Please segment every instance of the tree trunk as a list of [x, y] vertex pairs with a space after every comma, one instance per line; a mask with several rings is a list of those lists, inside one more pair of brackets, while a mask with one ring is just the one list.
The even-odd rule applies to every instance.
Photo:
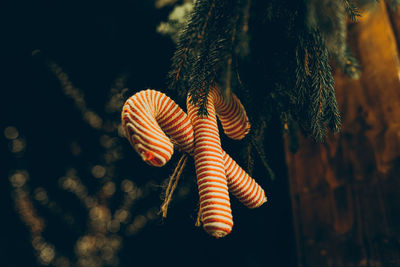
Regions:
[[360, 80], [352, 80], [337, 71], [335, 75], [337, 97], [343, 120], [342, 132], [334, 136], [329, 134], [325, 143], [320, 144], [309, 138], [300, 137], [300, 150], [295, 154], [286, 151], [286, 158], [289, 170], [290, 186], [300, 266], [400, 266], [400, 85], [400, 69], [398, 43], [400, 39], [400, 9], [393, 13], [385, 6], [384, 1], [380, 1], [375, 10], [363, 15], [359, 22], [350, 26], [349, 35], [350, 41], [362, 67], [362, 74]]

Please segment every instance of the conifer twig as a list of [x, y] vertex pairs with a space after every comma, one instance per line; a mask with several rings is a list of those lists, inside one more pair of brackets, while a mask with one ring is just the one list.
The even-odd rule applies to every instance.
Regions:
[[358, 7], [354, 4], [352, 0], [343, 0], [343, 3], [345, 6], [346, 11], [348, 15], [353, 22], [355, 22], [357, 21], [357, 17], [361, 17], [360, 11], [359, 11]]

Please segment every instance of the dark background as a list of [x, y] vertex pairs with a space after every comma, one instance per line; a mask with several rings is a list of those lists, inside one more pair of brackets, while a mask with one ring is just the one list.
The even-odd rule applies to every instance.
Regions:
[[[172, 41], [156, 33], [157, 24], [166, 19], [171, 9], [155, 10], [153, 1], [131, 1], [101, 3], [64, 1], [29, 3], [20, 2], [2, 8], [2, 60], [5, 64], [3, 88], [1, 130], [10, 125], [15, 126], [26, 139], [27, 146], [24, 158], [11, 157], [6, 139], [1, 135], [2, 156], [1, 181], [2, 224], [0, 232], [0, 252], [1, 266], [38, 266], [30, 240], [30, 233], [15, 211], [8, 176], [16, 169], [26, 168], [30, 174], [29, 185], [31, 189], [40, 186], [46, 188], [48, 194], [68, 212], [74, 215], [79, 225], [78, 229], [70, 229], [53, 214], [37, 206], [38, 212], [46, 221], [46, 228], [43, 234], [61, 252], [73, 259], [73, 245], [79, 237], [85, 233], [87, 213], [72, 195], [61, 191], [56, 181], [71, 166], [77, 166], [89, 190], [95, 191], [98, 186], [90, 175], [89, 168], [99, 161], [98, 134], [85, 124], [70, 98], [65, 97], [59, 82], [45, 65], [46, 59], [50, 59], [60, 65], [69, 76], [72, 82], [84, 92], [88, 107], [104, 116], [104, 106], [110, 87], [119, 73], [130, 74], [126, 85], [129, 89], [128, 96], [142, 89], [151, 88], [162, 91], [166, 86], [166, 77], [174, 47]], [[296, 263], [295, 249], [286, 171], [280, 133], [271, 130], [266, 142], [271, 155], [269, 159], [277, 177], [275, 181], [270, 181], [260, 162], [256, 161], [254, 176], [267, 191], [269, 202], [257, 210], [249, 210], [233, 199], [232, 206], [235, 224], [233, 232], [226, 238], [216, 240], [194, 225], [197, 203], [196, 188], [192, 185], [190, 195], [171, 205], [167, 220], [156, 219], [137, 234], [123, 239], [123, 246], [119, 254], [120, 266], [203, 266], [292, 266]], [[124, 147], [124, 158], [118, 166], [116, 182], [127, 176], [140, 186], [148, 179], [153, 179], [160, 184], [174, 170], [173, 162], [160, 169], [149, 167], [140, 160], [126, 140], [120, 140]], [[139, 212], [147, 207], [161, 204], [161, 187], [156, 186], [145, 203], [139, 203], [131, 213]], [[223, 140], [223, 147], [235, 158], [240, 158], [239, 149], [242, 144]], [[78, 141], [82, 146], [82, 155], [78, 158], [71, 155], [69, 145], [71, 141]], [[194, 171], [192, 162], [185, 170], [184, 178], [186, 182], [194, 184]], [[32, 57], [32, 52], [38, 49], [40, 53]]]

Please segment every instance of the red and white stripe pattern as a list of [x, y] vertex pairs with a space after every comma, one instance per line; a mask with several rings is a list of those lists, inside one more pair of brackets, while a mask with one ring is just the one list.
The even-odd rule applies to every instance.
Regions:
[[[218, 87], [215, 87], [210, 93], [213, 97], [214, 102], [217, 115], [220, 121], [226, 135], [231, 138], [237, 140], [243, 139], [247, 135], [250, 130], [250, 124], [244, 108], [242, 104], [236, 95], [232, 93], [228, 97], [223, 97]], [[265, 192], [227, 153], [222, 150], [222, 154], [224, 162], [225, 170], [228, 183], [229, 192], [239, 199], [243, 204], [250, 208], [257, 208], [266, 202]]]
[[235, 94], [232, 93], [228, 96], [225, 99], [220, 92], [219, 88], [215, 87], [210, 93], [213, 97], [215, 108], [219, 119], [222, 125], [224, 131], [227, 136], [235, 140], [239, 140], [244, 138], [250, 130], [250, 124], [244, 108], [240, 101]]
[[228, 183], [229, 192], [233, 194], [238, 200], [251, 209], [259, 207], [267, 201], [264, 190], [259, 186], [257, 182], [252, 178], [224, 151], [222, 151], [222, 155], [224, 163], [225, 170]]
[[[243, 107], [238, 98], [232, 94], [228, 99], [224, 99], [218, 88], [214, 87], [208, 94], [207, 105], [207, 112], [208, 116], [198, 116], [198, 112], [199, 108], [192, 104], [189, 96], [187, 100], [188, 114], [194, 127], [195, 139], [195, 163], [200, 199], [200, 211], [204, 229], [213, 236], [222, 237], [230, 233], [233, 225], [232, 212], [231, 212], [228, 189], [235, 195], [245, 204], [250, 207], [257, 207], [261, 205], [266, 201], [265, 194], [261, 187], [231, 159], [223, 155], [227, 155], [221, 147], [216, 116], [218, 114], [224, 129], [228, 136], [235, 139], [242, 139], [248, 132], [250, 128], [249, 122]], [[231, 179], [227, 179], [228, 175]]]
[[190, 96], [188, 97], [187, 102], [188, 115], [193, 125], [195, 136], [195, 142], [194, 155], [198, 187], [200, 198], [200, 208], [201, 220], [203, 224], [203, 228], [210, 234], [218, 238], [226, 235], [231, 232], [233, 225], [233, 221], [228, 190], [228, 185], [223, 160], [214, 101], [215, 96], [212, 91], [208, 96], [207, 103], [207, 115], [199, 116], [199, 107], [190, 102]]
[[[170, 158], [173, 152], [173, 144], [175, 144], [184, 151], [190, 154], [195, 154], [194, 149], [194, 138], [192, 125], [187, 116], [176, 103], [164, 94], [160, 92], [152, 90], [146, 90], [137, 93], [127, 100], [123, 108], [122, 117], [122, 122], [126, 136], [132, 145], [142, 158], [146, 162], [154, 166], [163, 166]], [[225, 181], [224, 192], [228, 186], [230, 192], [234, 195], [244, 204], [250, 208], [255, 208], [261, 206], [266, 200], [265, 191], [226, 153], [221, 148], [219, 154], [222, 159], [223, 172], [219, 172]], [[233, 101], [229, 102], [225, 101], [217, 91], [213, 91], [210, 95], [217, 99], [219, 118], [223, 120], [223, 128], [229, 130], [234, 136], [243, 138], [245, 134], [249, 131], [250, 126], [243, 107], [237, 98], [233, 95]], [[217, 224], [204, 220], [207, 214], [211, 214], [213, 209], [219, 209], [213, 204], [208, 205], [206, 209], [202, 209], [203, 217], [203, 223], [206, 230], [215, 236], [220, 237], [230, 233], [224, 225], [222, 232], [215, 227]], [[221, 191], [218, 184], [206, 179], [201, 189], [202, 194], [206, 193], [209, 188], [214, 188]], [[225, 202], [230, 208], [220, 212], [226, 215], [228, 219], [232, 220], [228, 195]], [[235, 105], [240, 108], [229, 108], [228, 103], [233, 103], [237, 101]], [[238, 131], [229, 125], [229, 121], [236, 123]], [[200, 147], [198, 158], [205, 153]], [[164, 134], [167, 133], [171, 140]], [[230, 223], [230, 230], [233, 224], [234, 223]], [[218, 129], [212, 133], [218, 133]], [[202, 145], [200, 137], [199, 145]]]
[[[127, 100], [123, 108], [122, 117], [122, 122], [125, 133], [131, 144], [144, 161], [151, 165], [160, 167], [169, 161], [173, 153], [173, 143], [177, 144], [179, 148], [189, 153], [193, 152], [193, 129], [186, 114], [176, 103], [163, 93], [148, 89], [140, 92], [134, 95]], [[172, 140], [166, 136], [167, 133]]]

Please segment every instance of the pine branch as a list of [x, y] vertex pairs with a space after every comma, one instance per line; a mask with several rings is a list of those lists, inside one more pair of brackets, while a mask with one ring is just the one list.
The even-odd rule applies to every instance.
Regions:
[[312, 49], [312, 60], [311, 64], [312, 68], [311, 73], [312, 73], [311, 82], [311, 107], [310, 111], [311, 129], [313, 136], [318, 140], [322, 141], [325, 135], [325, 128], [324, 123], [327, 122], [329, 127], [336, 132], [340, 130], [340, 115], [337, 106], [334, 89], [334, 80], [332, 74], [331, 68], [329, 64], [328, 53], [321, 35], [317, 30], [312, 33], [313, 44]]
[[296, 61], [297, 65], [296, 70], [296, 86], [297, 100], [298, 98], [297, 104], [299, 108], [303, 107], [306, 101], [308, 94], [308, 86], [309, 88], [308, 80], [308, 76], [312, 76], [309, 69], [309, 56], [307, 48], [302, 37], [300, 37], [299, 43], [296, 49]]
[[328, 60], [324, 60], [326, 61], [323, 61], [324, 69], [326, 69], [326, 82], [328, 89], [327, 104], [327, 108], [325, 121], [328, 123], [328, 127], [335, 133], [339, 132], [341, 127], [341, 118], [340, 113], [338, 109], [337, 102], [335, 94], [334, 85], [334, 79], [332, 74], [331, 67], [329, 64]]
[[205, 33], [205, 32], [207, 25], [208, 24], [212, 13], [215, 7], [215, 6], [214, 2], [212, 2], [208, 12], [205, 18], [204, 24], [201, 31], [198, 35], [197, 40], [198, 38], [198, 45], [200, 46], [203, 40]]
[[358, 7], [354, 4], [352, 0], [343, 0], [343, 4], [345, 5], [346, 11], [350, 19], [354, 22], [358, 21], [357, 20], [357, 17], [361, 17], [361, 15]]
[[219, 62], [218, 54], [218, 50], [222, 49], [224, 40], [215, 40], [210, 44], [208, 45], [209, 40], [208, 39], [199, 54], [203, 56], [198, 56], [192, 67], [189, 83], [190, 83], [190, 88], [188, 93], [190, 97], [190, 101], [194, 104], [199, 106], [199, 115], [207, 115], [208, 94], [215, 81], [215, 75], [214, 71]]
[[188, 80], [188, 64], [195, 56], [194, 48], [202, 41], [207, 24], [215, 6], [214, 1], [198, 0], [196, 2], [192, 12], [189, 17], [188, 22], [184, 30], [180, 34], [176, 50], [172, 58], [171, 70], [168, 75], [169, 81], [169, 89], [178, 91], [183, 96], [185, 96], [189, 85]]
[[[207, 97], [210, 88], [217, 79], [217, 77], [229, 78], [229, 75], [222, 75], [228, 71], [229, 64], [226, 64], [232, 56], [236, 31], [237, 20], [241, 5], [241, 0], [232, 1], [224, 0], [216, 0], [214, 11], [209, 20], [206, 28], [201, 31], [202, 35], [196, 51], [198, 51], [195, 61], [192, 65], [189, 81], [189, 94], [192, 102], [200, 107], [199, 114], [206, 115]], [[226, 80], [222, 82], [225, 84], [231, 82]]]
[[327, 94], [326, 85], [323, 76], [324, 75], [323, 70], [321, 70], [320, 65], [317, 65], [315, 71], [312, 76], [312, 88], [311, 99], [312, 107], [310, 110], [310, 114], [312, 130], [313, 135], [317, 140], [322, 141], [324, 137], [325, 133], [324, 124], [324, 113], [326, 108], [326, 104]]

